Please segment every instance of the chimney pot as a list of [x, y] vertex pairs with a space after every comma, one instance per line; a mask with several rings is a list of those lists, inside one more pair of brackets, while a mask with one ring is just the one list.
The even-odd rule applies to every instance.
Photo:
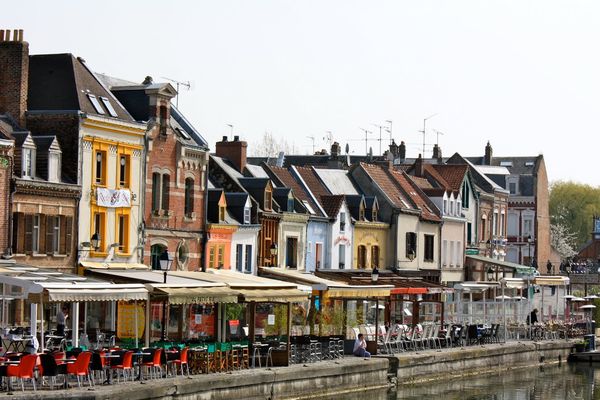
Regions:
[[13, 41], [18, 41], [18, 31], [19, 30], [15, 29], [13, 31]]
[[237, 142], [238, 140], [239, 142], [239, 135], [235, 135], [233, 141]]
[[222, 137], [222, 142], [227, 142], [228, 141], [228, 137], [226, 135]]
[[3, 42], [4, 40], [4, 32], [5, 32], [4, 30], [0, 30], [0, 42]]

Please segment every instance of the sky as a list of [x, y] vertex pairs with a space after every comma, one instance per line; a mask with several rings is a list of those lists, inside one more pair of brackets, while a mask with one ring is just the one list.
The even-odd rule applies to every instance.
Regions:
[[191, 83], [191, 91], [180, 84], [179, 108], [208, 141], [212, 150], [215, 142], [232, 133], [249, 142], [249, 154], [254, 152], [266, 131], [295, 148], [298, 154], [310, 154], [314, 149], [329, 148], [328, 135], [355, 154], [365, 154], [365, 131], [374, 155], [385, 149], [390, 136], [384, 129], [380, 143], [379, 127], [391, 120], [393, 140], [407, 142], [407, 157], [416, 157], [423, 148], [423, 119], [436, 114], [427, 121], [425, 155], [430, 158], [432, 146], [437, 140], [445, 157], [457, 152], [465, 156], [482, 156], [488, 140], [496, 156], [525, 156], [544, 155], [550, 181], [569, 180], [600, 187], [597, 163], [600, 78], [600, 23], [600, 1], [513, 0], [391, 1], [314, 0], [126, 1], [24, 1], [4, 3], [0, 28], [23, 29], [31, 54], [70, 53], [84, 58], [92, 70], [139, 83], [149, 74], [157, 82], [168, 79]]

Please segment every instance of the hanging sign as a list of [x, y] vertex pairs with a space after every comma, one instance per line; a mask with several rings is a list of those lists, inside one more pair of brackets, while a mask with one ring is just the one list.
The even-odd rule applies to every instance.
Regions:
[[131, 207], [131, 191], [124, 189], [120, 189], [116, 190], [103, 188], [96, 188], [97, 201], [97, 205], [104, 207]]

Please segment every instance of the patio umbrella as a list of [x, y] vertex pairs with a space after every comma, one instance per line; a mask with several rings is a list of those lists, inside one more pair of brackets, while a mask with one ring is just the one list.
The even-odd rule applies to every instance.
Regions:
[[586, 300], [584, 299], [585, 298], [575, 297], [570, 300], [576, 302], [582, 302]]
[[514, 299], [513, 297], [504, 295], [500, 295], [502, 296], [496, 296], [495, 299], [498, 300], [509, 300]]
[[589, 310], [594, 309], [597, 307], [594, 305], [583, 305], [585, 306], [581, 306], [580, 309], [586, 309], [584, 310], [591, 309]]
[[572, 299], [576, 297], [572, 295], [571, 295], [565, 295], [564, 294], [563, 299]]
[[592, 295], [585, 296], [584, 299], [596, 299], [600, 297], [596, 295], [594, 295], [592, 294]]

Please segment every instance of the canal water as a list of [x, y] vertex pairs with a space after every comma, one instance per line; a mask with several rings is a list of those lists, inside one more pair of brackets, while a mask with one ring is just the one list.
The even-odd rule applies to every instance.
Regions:
[[488, 374], [440, 381], [421, 383], [413, 385], [400, 385], [397, 390], [387, 392], [383, 391], [365, 392], [334, 397], [338, 400], [427, 400], [435, 399], [458, 400], [600, 400], [600, 365], [592, 366], [585, 364], [564, 364], [542, 367], [534, 367], [511, 370], [503, 370]]

